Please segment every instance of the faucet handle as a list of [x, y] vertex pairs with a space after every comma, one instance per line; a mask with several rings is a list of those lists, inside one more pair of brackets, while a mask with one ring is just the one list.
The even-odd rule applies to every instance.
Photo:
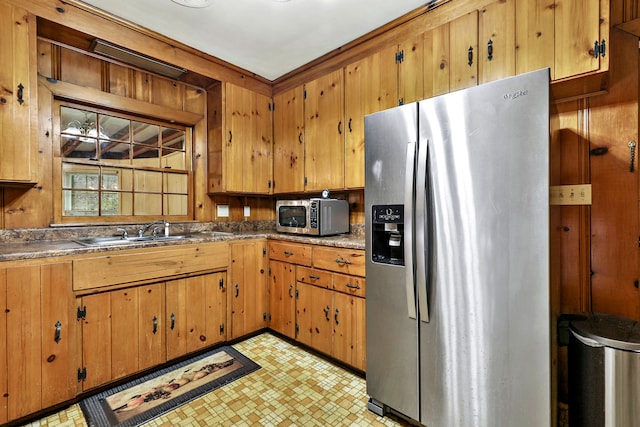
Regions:
[[120, 227], [116, 229], [116, 231], [122, 233], [122, 237], [123, 239], [127, 239], [128, 237], [128, 232], [125, 230], [127, 229], [121, 228]]

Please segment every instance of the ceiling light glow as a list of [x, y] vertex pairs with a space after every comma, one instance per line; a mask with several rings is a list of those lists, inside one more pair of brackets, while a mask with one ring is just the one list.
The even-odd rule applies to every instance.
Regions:
[[180, 5], [189, 7], [198, 8], [203, 8], [208, 6], [211, 4], [211, 0], [171, 0], [174, 2]]

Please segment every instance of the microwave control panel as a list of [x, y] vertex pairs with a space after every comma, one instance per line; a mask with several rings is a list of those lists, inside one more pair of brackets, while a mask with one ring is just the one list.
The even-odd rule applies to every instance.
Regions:
[[318, 227], [318, 201], [311, 200], [309, 210], [309, 225], [311, 229], [317, 229]]

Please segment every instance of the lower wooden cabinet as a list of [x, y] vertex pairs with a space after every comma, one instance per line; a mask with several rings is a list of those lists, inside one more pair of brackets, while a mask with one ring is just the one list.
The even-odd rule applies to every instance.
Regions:
[[167, 361], [226, 340], [226, 331], [225, 327], [226, 319], [226, 272], [219, 272], [174, 280], [166, 282], [166, 307], [165, 316], [167, 343]]
[[32, 265], [0, 268], [0, 337], [0, 389], [0, 423], [17, 419], [75, 397], [77, 389], [76, 369], [78, 365], [77, 336], [74, 299], [71, 289], [71, 263], [56, 263], [54, 264]]
[[267, 327], [267, 285], [267, 257], [266, 240], [262, 239], [230, 243], [231, 258], [230, 267], [230, 292], [231, 320], [230, 339], [243, 336], [261, 329]]
[[295, 318], [296, 298], [295, 300], [296, 286], [295, 265], [279, 261], [271, 261], [269, 265], [270, 274], [269, 293], [269, 327], [274, 330], [290, 338], [294, 339], [296, 335], [295, 326]]
[[82, 322], [82, 389], [88, 390], [154, 366], [225, 340], [226, 298], [226, 271], [197, 275], [186, 278], [110, 291], [84, 296], [78, 299], [78, 307]]

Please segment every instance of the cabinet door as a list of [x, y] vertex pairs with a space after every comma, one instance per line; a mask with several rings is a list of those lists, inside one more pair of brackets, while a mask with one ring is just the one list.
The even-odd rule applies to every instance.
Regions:
[[411, 39], [405, 40], [399, 44], [398, 50], [401, 54], [401, 59], [398, 66], [398, 92], [399, 104], [407, 104], [424, 98], [423, 65], [424, 67], [424, 39], [422, 34]]
[[[164, 322], [164, 284], [159, 284], [145, 285], [137, 288], [138, 295], [139, 307], [137, 311], [138, 315], [139, 332], [138, 339], [138, 353], [137, 357], [138, 363], [137, 370], [140, 371], [160, 364], [166, 361], [165, 329]], [[127, 345], [116, 336], [118, 346]]]
[[266, 327], [267, 282], [266, 271], [266, 240], [255, 241], [231, 244], [231, 289], [232, 313], [231, 338], [239, 337]]
[[38, 266], [10, 268], [6, 270], [7, 294], [7, 342], [8, 416], [9, 420], [24, 416], [42, 409], [41, 391], [42, 379], [41, 375], [42, 335], [41, 327], [40, 270]]
[[[5, 423], [8, 419], [8, 409], [7, 405], [8, 401], [7, 366], [7, 345], [0, 345], [0, 423]], [[7, 305], [6, 269], [0, 267], [0, 313], [5, 313], [4, 315], [0, 315], [0, 343], [5, 344], [7, 341], [7, 311], [6, 313]]]
[[42, 407], [46, 408], [66, 400], [74, 398], [78, 390], [77, 369], [81, 366], [79, 358], [80, 353], [78, 345], [79, 329], [75, 299], [72, 290], [72, 264], [68, 262], [41, 266], [42, 340]]
[[36, 38], [35, 15], [30, 18], [26, 10], [3, 2], [0, 6], [0, 72], [0, 182], [32, 182], [36, 173], [34, 162], [37, 158], [34, 149], [36, 144], [32, 128], [35, 124], [37, 111], [35, 66], [36, 62]]
[[296, 290], [295, 273], [295, 265], [277, 261], [271, 261], [270, 266], [269, 303], [270, 318], [269, 323], [270, 328], [291, 338], [295, 338], [295, 294]]
[[274, 96], [274, 147], [273, 170], [273, 193], [279, 193], [304, 192], [304, 90], [302, 85]]
[[344, 154], [345, 149], [344, 140], [344, 103], [343, 70], [339, 69], [310, 82], [305, 85], [305, 167], [306, 191], [320, 191], [324, 189], [344, 189], [344, 167], [345, 163]]
[[224, 326], [226, 315], [226, 301], [225, 272], [202, 275], [166, 282], [166, 301], [165, 322], [167, 329], [167, 361], [203, 348], [224, 340]]
[[345, 141], [345, 188], [364, 188], [364, 115], [390, 108], [398, 104], [398, 94], [397, 89], [398, 79], [398, 66], [396, 62], [397, 48], [392, 46], [347, 66], [345, 70], [345, 116], [347, 121]]
[[225, 123], [223, 135], [225, 141], [223, 155], [224, 160], [223, 175], [226, 191], [232, 192], [269, 193], [271, 180], [272, 124], [270, 106], [270, 98], [241, 87], [226, 82], [225, 87]]
[[298, 333], [297, 337], [298, 341], [326, 354], [332, 354], [332, 297], [333, 291], [298, 282], [297, 287], [298, 294], [296, 304], [296, 320], [298, 328]]
[[482, 8], [479, 15], [479, 83], [484, 83], [515, 75], [515, 0], [501, 0], [490, 3]]
[[451, 21], [449, 24], [450, 44], [450, 91], [453, 91], [474, 86], [478, 84], [478, 62], [479, 58], [478, 45], [478, 11], [473, 11], [469, 13]]
[[519, 74], [547, 67], [551, 68], [551, 78], [554, 79], [554, 12], [555, 0], [516, 0], [515, 4], [516, 14], [516, 44], [518, 48], [516, 52], [516, 73]]
[[[588, 72], [600, 70], [602, 61], [608, 64], [608, 60], [601, 57], [596, 58], [593, 54], [594, 42], [602, 40], [601, 30], [608, 26], [608, 1], [602, 0], [567, 0], [563, 1], [556, 1], [554, 10], [555, 14], [555, 80]], [[607, 5], [606, 9], [601, 11], [601, 2]], [[601, 22], [601, 13], [605, 13], [606, 15]]]
[[334, 292], [333, 299], [333, 309], [332, 313], [333, 321], [333, 357], [361, 370], [365, 370], [366, 366], [365, 350], [366, 348], [365, 305], [365, 299], [348, 295], [338, 292]]
[[78, 300], [80, 306], [85, 313], [82, 322], [82, 351], [83, 361], [82, 365], [87, 374], [83, 384], [83, 390], [87, 390], [106, 383], [112, 379], [112, 354], [111, 325], [111, 293], [101, 293], [89, 296], [85, 296]]
[[424, 73], [424, 97], [427, 98], [444, 94], [449, 92], [450, 88], [450, 37], [449, 33], [450, 29], [449, 23], [446, 23], [424, 33], [424, 63], [423, 67]]

